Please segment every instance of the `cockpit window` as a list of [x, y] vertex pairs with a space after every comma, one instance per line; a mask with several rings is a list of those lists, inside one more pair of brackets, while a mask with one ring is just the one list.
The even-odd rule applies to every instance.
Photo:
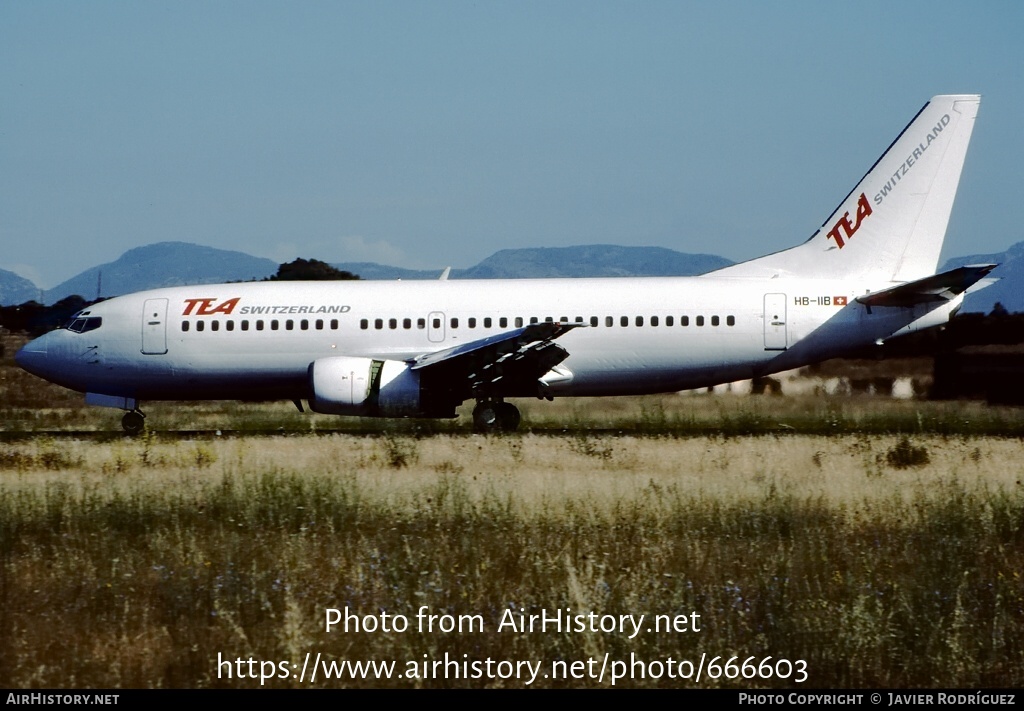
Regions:
[[100, 328], [102, 324], [102, 317], [77, 317], [72, 319], [63, 326], [67, 330], [78, 333], [85, 333]]

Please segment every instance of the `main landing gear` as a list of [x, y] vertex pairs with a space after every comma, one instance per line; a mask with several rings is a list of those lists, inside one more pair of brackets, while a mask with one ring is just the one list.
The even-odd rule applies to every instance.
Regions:
[[122, 421], [122, 426], [125, 432], [129, 435], [138, 435], [144, 429], [145, 421], [145, 415], [140, 410], [137, 409], [125, 412]]
[[520, 411], [513, 404], [498, 400], [479, 400], [473, 411], [473, 419], [475, 431], [482, 433], [513, 432], [518, 428], [521, 421]]

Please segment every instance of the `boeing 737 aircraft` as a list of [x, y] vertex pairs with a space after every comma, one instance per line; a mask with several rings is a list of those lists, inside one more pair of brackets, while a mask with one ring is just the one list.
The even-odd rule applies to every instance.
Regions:
[[63, 327], [28, 343], [16, 354], [18, 364], [31, 373], [85, 394], [87, 403], [124, 409], [123, 429], [137, 433], [145, 423], [139, 406], [145, 400], [286, 399], [319, 413], [379, 417], [453, 417], [459, 404], [475, 399], [474, 424], [481, 431], [515, 430], [521, 415], [505, 398], [628, 395], [678, 391], [765, 375], [841, 355], [855, 348], [946, 322], [959, 309], [967, 289], [984, 287], [993, 265], [976, 265], [935, 273], [980, 98], [975, 95], [943, 95], [928, 102], [809, 240], [795, 247], [696, 277], [498, 280], [271, 282], [174, 287], [116, 297], [82, 310]]

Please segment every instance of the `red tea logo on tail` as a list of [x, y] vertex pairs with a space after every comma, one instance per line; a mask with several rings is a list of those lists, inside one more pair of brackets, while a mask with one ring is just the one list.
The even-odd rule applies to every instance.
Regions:
[[850, 213], [846, 212], [837, 222], [834, 226], [827, 234], [828, 237], [834, 239], [838, 248], [842, 249], [847, 241], [856, 233], [865, 218], [872, 214], [872, 209], [866, 195], [862, 192], [857, 204], [856, 222], [851, 225], [850, 218]]

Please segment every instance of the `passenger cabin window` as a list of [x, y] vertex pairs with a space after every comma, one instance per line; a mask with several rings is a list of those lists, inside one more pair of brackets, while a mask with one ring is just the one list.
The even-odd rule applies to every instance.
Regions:
[[181, 329], [184, 333], [185, 332], [189, 331], [190, 325], [189, 321], [186, 320], [181, 322]]

